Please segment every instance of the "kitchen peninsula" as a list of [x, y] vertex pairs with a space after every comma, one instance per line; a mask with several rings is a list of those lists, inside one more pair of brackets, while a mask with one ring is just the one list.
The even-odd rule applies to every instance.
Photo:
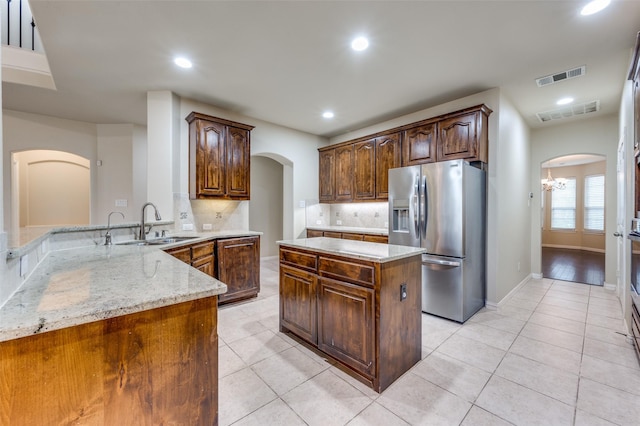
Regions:
[[[117, 245], [107, 246], [98, 244], [49, 252], [28, 278], [0, 309], [0, 384], [0, 424], [22, 425], [77, 424], [217, 424], [218, 408], [218, 359], [217, 314], [218, 296], [226, 292], [226, 285], [177, 259], [163, 250], [180, 244], [157, 246]], [[259, 233], [237, 231], [195, 237], [188, 242], [211, 238], [252, 236]], [[12, 253], [22, 253], [19, 248]]]
[[350, 369], [353, 375], [380, 393], [421, 359], [421, 254], [425, 251], [419, 248], [323, 237], [279, 241], [280, 280], [280, 331], [293, 333], [308, 344], [320, 350]]

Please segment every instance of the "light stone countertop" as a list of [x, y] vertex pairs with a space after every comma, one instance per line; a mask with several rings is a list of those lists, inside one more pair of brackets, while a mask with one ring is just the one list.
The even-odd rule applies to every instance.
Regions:
[[312, 226], [306, 226], [307, 229], [323, 231], [342, 232], [355, 233], [359, 233], [373, 235], [379, 235], [388, 236], [388, 229], [384, 228], [372, 228], [360, 227], [338, 226], [334, 226], [314, 225]]
[[279, 246], [286, 246], [342, 256], [381, 263], [388, 262], [425, 253], [426, 249], [422, 248], [369, 242], [322, 237], [310, 238], [278, 241]]
[[204, 233], [180, 233], [181, 236], [192, 236], [196, 238], [177, 243], [157, 246], [115, 245], [107, 246], [101, 245], [87, 246], [50, 252], [21, 286], [0, 309], [0, 342], [54, 330], [221, 294], [227, 291], [226, 285], [166, 253], [162, 249], [212, 239], [262, 235], [259, 231], [220, 231]]

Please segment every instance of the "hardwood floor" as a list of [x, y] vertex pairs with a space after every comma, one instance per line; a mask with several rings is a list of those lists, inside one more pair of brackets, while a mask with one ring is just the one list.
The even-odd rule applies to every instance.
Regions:
[[589, 251], [542, 247], [542, 273], [544, 278], [548, 278], [594, 285], [603, 285], [605, 276], [605, 254]]

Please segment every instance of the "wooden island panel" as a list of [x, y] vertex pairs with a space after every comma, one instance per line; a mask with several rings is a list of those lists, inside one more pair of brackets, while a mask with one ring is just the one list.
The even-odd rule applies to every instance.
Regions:
[[[357, 378], [380, 393], [420, 360], [422, 348], [421, 303], [421, 256], [417, 255], [384, 262], [369, 261], [358, 258], [281, 245], [280, 254], [280, 331], [291, 332], [347, 367]], [[406, 298], [401, 299], [401, 285], [406, 287]]]
[[49, 425], [72, 424], [108, 425], [157, 425], [161, 424], [218, 425], [218, 380], [217, 295], [206, 298], [48, 332], [0, 343], [0, 425]]

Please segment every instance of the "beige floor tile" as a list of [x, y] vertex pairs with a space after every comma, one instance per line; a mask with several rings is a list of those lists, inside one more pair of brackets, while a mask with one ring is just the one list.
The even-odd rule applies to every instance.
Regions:
[[576, 352], [546, 343], [531, 339], [523, 336], [519, 336], [510, 349], [509, 352], [544, 364], [574, 374], [578, 374], [580, 370], [580, 364], [581, 354]]
[[574, 310], [581, 312], [586, 313], [589, 305], [585, 302], [580, 302], [546, 295], [541, 301], [539, 306], [547, 305]]
[[280, 399], [278, 398], [250, 414], [233, 424], [235, 426], [280, 426], [284, 425], [291, 426], [303, 426], [307, 424], [289, 407]]
[[230, 313], [223, 317], [219, 317], [218, 324], [218, 332], [220, 337], [228, 344], [265, 331], [268, 329], [255, 318], [248, 317], [243, 313], [239, 311], [225, 311]]
[[520, 333], [521, 336], [547, 343], [577, 352], [581, 354], [583, 347], [583, 336], [555, 329], [529, 322], [528, 322]]
[[413, 367], [411, 372], [436, 385], [470, 402], [476, 401], [475, 400], [489, 379], [492, 374], [442, 354], [438, 353], [434, 353]]
[[538, 312], [534, 312], [529, 320], [530, 323], [532, 323], [563, 331], [583, 336], [585, 332], [585, 324], [582, 322], [570, 320]]
[[540, 363], [514, 354], [508, 353], [503, 360], [494, 374], [503, 378], [550, 397], [569, 405], [574, 405], [576, 400], [579, 376], [575, 374], [568, 373], [563, 370]]
[[476, 401], [476, 405], [501, 418], [518, 425], [552, 425], [556, 426], [567, 425], [572, 425], [574, 408], [568, 405], [505, 379], [494, 375], [490, 380]]
[[519, 298], [516, 294], [508, 300], [505, 304], [506, 305], [517, 307], [522, 309], [526, 309], [530, 311], [534, 311], [537, 306], [539, 302], [528, 299]]
[[574, 294], [590, 295], [590, 286], [584, 284], [565, 281], [555, 280], [549, 290], [555, 290], [562, 291]]
[[422, 331], [422, 345], [430, 349], [430, 350], [434, 350], [438, 347], [450, 337], [455, 333], [456, 329], [430, 329], [423, 326]]
[[228, 344], [239, 357], [248, 365], [252, 365], [260, 361], [291, 347], [293, 346], [268, 329], [266, 331], [237, 340]]
[[378, 403], [412, 425], [457, 425], [461, 423], [472, 405], [468, 402], [413, 374], [406, 374], [389, 387], [378, 399]]
[[283, 395], [331, 366], [328, 364], [320, 364], [292, 346], [290, 348], [254, 364], [251, 368], [268, 386], [279, 395]]
[[476, 314], [467, 321], [470, 322], [478, 323], [483, 325], [515, 334], [519, 333], [524, 325], [525, 321], [515, 318], [501, 315], [494, 311], [485, 310]]
[[525, 321], [529, 319], [533, 312], [533, 310], [531, 310], [512, 305], [507, 303], [498, 307], [495, 312], [500, 315], [513, 318], [518, 320]]
[[575, 426], [615, 426], [615, 424], [608, 421], [600, 418], [583, 410], [577, 409], [575, 416]]
[[585, 378], [581, 378], [579, 387], [577, 408], [601, 419], [604, 419], [618, 425], [638, 425], [638, 419], [640, 419], [640, 407], [637, 396]]
[[511, 333], [486, 326], [480, 323], [474, 322], [466, 322], [456, 333], [457, 335], [481, 342], [505, 351], [508, 350], [511, 345], [518, 335]]
[[372, 403], [371, 399], [329, 371], [326, 370], [282, 396], [287, 405], [309, 425], [343, 425], [355, 417], [363, 410]]
[[640, 370], [628, 368], [614, 363], [589, 356], [590, 355], [583, 355], [580, 376], [621, 390], [627, 392], [640, 396]]
[[574, 321], [584, 323], [586, 322], [587, 311], [578, 311], [562, 307], [549, 305], [541, 302], [536, 309], [535, 313], [540, 313], [557, 317]]
[[605, 299], [594, 297], [590, 297], [589, 306], [600, 307], [598, 308], [608, 309], [616, 311], [621, 309], [621, 304], [619, 299]]
[[218, 353], [218, 374], [219, 378], [221, 378], [247, 367], [247, 366], [237, 354], [229, 347], [226, 345], [219, 347]]
[[438, 353], [446, 355], [481, 369], [487, 372], [492, 373], [505, 355], [505, 351], [493, 347], [478, 341], [456, 335], [454, 335], [436, 349], [434, 353]]
[[513, 297], [517, 297], [518, 299], [522, 299], [531, 301], [537, 303], [541, 301], [547, 292], [548, 291], [544, 289], [528, 288], [524, 288], [519, 290], [515, 293]]
[[554, 298], [581, 303], [587, 304], [589, 300], [589, 294], [581, 293], [583, 294], [577, 294], [565, 291], [564, 290], [550, 289], [544, 296]]
[[218, 380], [219, 382], [219, 425], [229, 425], [244, 417], [277, 398], [276, 394], [252, 371], [248, 367]]
[[634, 349], [630, 344], [626, 347], [591, 339], [587, 337], [585, 340], [584, 350], [584, 354], [630, 368], [640, 370], [640, 365]]
[[378, 398], [380, 394], [375, 391], [369, 386], [359, 379], [346, 367], [339, 363], [336, 363], [327, 370], [329, 371], [337, 376], [358, 390], [363, 394], [374, 400]]
[[610, 290], [606, 289], [602, 286], [590, 286], [590, 297], [594, 298], [598, 298], [610, 300], [619, 300], [615, 290]]
[[606, 317], [613, 319], [623, 319], [622, 311], [621, 307], [613, 308], [603, 307], [595, 305], [590, 305], [588, 311], [589, 315], [598, 315]]
[[494, 415], [479, 407], [474, 405], [469, 411], [463, 422], [462, 421], [461, 426], [508, 426], [513, 424], [506, 421]]
[[405, 426], [409, 424], [405, 421], [377, 403], [375, 402], [366, 408], [352, 420], [348, 424], [348, 426], [370, 426], [374, 425], [389, 426]]
[[597, 325], [587, 324], [585, 332], [585, 336], [588, 338], [593, 339], [612, 344], [626, 348], [631, 346], [626, 337], [622, 334], [615, 329], [603, 327]]

